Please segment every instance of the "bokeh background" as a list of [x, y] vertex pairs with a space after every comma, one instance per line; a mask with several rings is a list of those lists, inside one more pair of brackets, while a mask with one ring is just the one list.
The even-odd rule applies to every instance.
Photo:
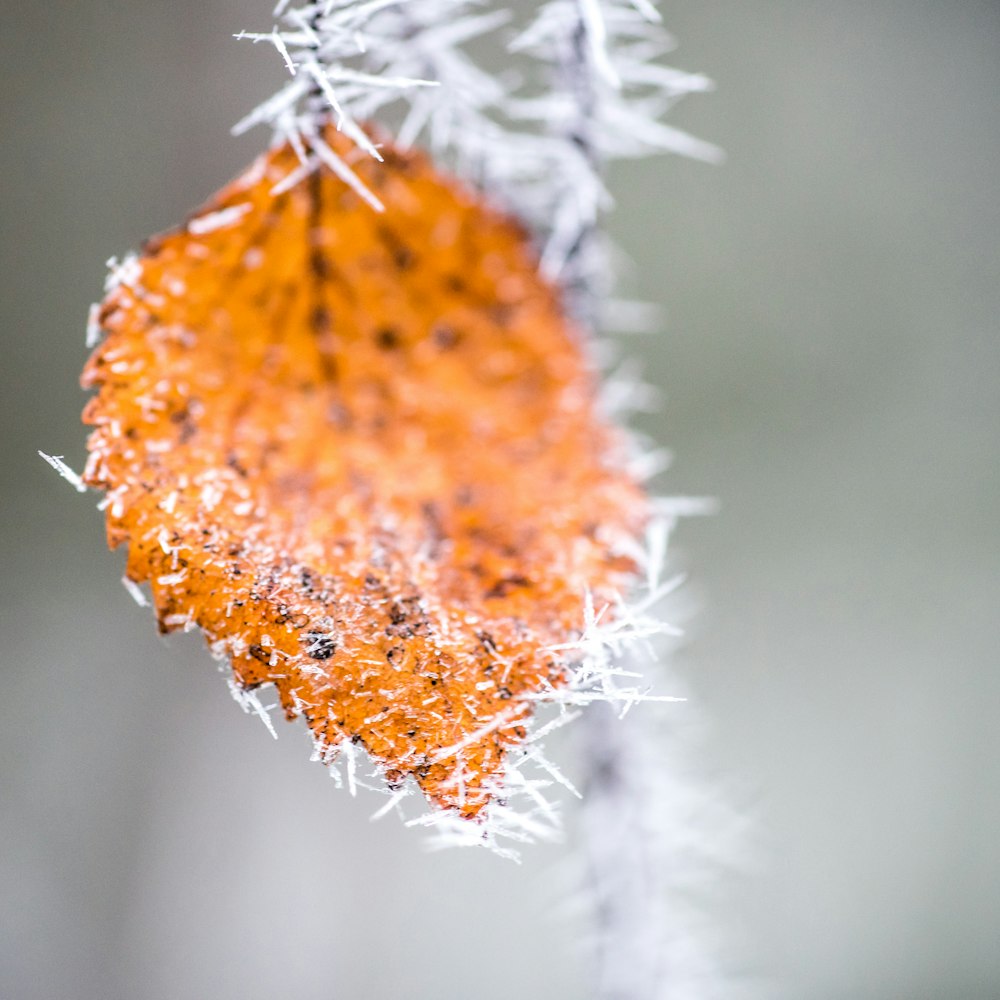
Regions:
[[[735, 973], [769, 996], [806, 1000], [986, 1000], [1000, 996], [1000, 629], [1000, 341], [1000, 196], [1000, 6], [984, 0], [675, 0], [661, 6], [681, 45], [674, 62], [715, 77], [719, 92], [681, 105], [673, 120], [728, 149], [723, 168], [665, 159], [617, 170], [615, 232], [636, 260], [637, 289], [666, 307], [662, 333], [632, 341], [667, 403], [644, 427], [678, 456], [665, 489], [720, 497], [720, 515], [684, 525], [678, 540], [700, 610], [680, 664], [711, 727], [704, 753], [755, 825], [744, 872], [727, 876], [713, 919], [735, 942]], [[161, 640], [118, 583], [122, 557], [105, 552], [100, 516], [36, 457], [38, 447], [83, 465], [80, 371], [87, 305], [100, 294], [105, 258], [172, 224], [247, 162], [268, 137], [228, 138], [228, 126], [269, 91], [279, 74], [274, 54], [231, 39], [233, 31], [270, 26], [268, 2], [177, 0], [171, 3], [7, 3], [0, 38], [2, 252], [0, 346], [0, 996], [7, 998], [398, 998], [585, 998], [587, 973], [574, 948], [581, 926], [558, 917], [564, 849], [537, 847], [518, 868], [482, 853], [426, 854], [418, 832], [366, 819], [377, 801], [336, 792], [292, 726], [277, 743], [238, 710], [195, 637]]]

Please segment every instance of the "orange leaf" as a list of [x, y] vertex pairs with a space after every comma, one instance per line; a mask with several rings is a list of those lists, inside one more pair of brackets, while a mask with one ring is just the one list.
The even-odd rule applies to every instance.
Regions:
[[[524, 739], [536, 693], [568, 683], [573, 659], [551, 649], [579, 635], [588, 590], [599, 604], [630, 584], [635, 567], [620, 544], [643, 530], [647, 510], [642, 491], [623, 470], [621, 436], [595, 413], [595, 381], [577, 334], [567, 323], [557, 293], [540, 278], [529, 240], [518, 225], [433, 168], [424, 155], [385, 148], [385, 164], [365, 159], [356, 172], [387, 207], [377, 214], [326, 167], [280, 195], [272, 188], [299, 165], [294, 151], [281, 146], [260, 159], [181, 228], [151, 241], [103, 302], [98, 319], [107, 336], [85, 366], [83, 385], [98, 387], [83, 416], [93, 426], [85, 482], [107, 491], [108, 544], [129, 543], [127, 577], [150, 584], [161, 630], [197, 624], [244, 690], [273, 682], [288, 717], [304, 716], [326, 760], [347, 740], [365, 749], [394, 787], [412, 776], [432, 803], [471, 819], [480, 815], [502, 782], [506, 750]], [[346, 156], [346, 146], [331, 129], [326, 141]]]

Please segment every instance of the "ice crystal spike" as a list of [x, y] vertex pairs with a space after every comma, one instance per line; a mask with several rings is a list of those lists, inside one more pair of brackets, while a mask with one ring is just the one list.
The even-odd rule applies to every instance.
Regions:
[[[364, 123], [400, 101], [408, 109], [396, 140], [404, 147], [425, 133], [434, 152], [470, 150], [490, 114], [497, 109], [505, 92], [499, 82], [474, 64], [462, 47], [510, 20], [507, 11], [482, 12], [480, 0], [348, 0], [338, 3], [321, 1], [297, 6], [281, 3], [274, 12], [280, 23], [267, 32], [240, 32], [236, 37], [273, 46], [291, 78], [279, 92], [256, 107], [233, 127], [238, 134], [260, 124], [270, 124], [278, 140], [290, 142], [299, 154], [301, 168], [294, 178], [301, 179], [323, 162], [338, 172], [351, 170], [346, 161], [350, 144], [377, 160], [380, 154]], [[308, 156], [306, 149], [321, 123], [331, 114], [337, 129], [351, 142], [333, 157]]]
[[[84, 383], [98, 390], [84, 412], [92, 431], [84, 482], [107, 492], [108, 541], [128, 545], [127, 577], [149, 585], [161, 630], [200, 627], [216, 654], [231, 661], [234, 688], [244, 707], [270, 721], [255, 689], [272, 684], [287, 717], [303, 716], [314, 737], [319, 760], [346, 762], [349, 785], [359, 784], [355, 756], [365, 750], [392, 791], [415, 783], [437, 811], [477, 828], [469, 836], [535, 836], [555, 817], [539, 789], [559, 778], [527, 738], [538, 702], [585, 703], [599, 696], [632, 702], [642, 691], [619, 687], [610, 652], [630, 637], [644, 638], [649, 625], [621, 613], [620, 597], [642, 570], [636, 555], [651, 510], [628, 466], [622, 435], [602, 419], [595, 379], [555, 292], [538, 273], [537, 259], [522, 228], [417, 155], [380, 142], [382, 160], [359, 160], [356, 177], [387, 206], [380, 216], [328, 165], [278, 195], [274, 184], [295, 168], [299, 157], [289, 142], [270, 151], [180, 228], [154, 239], [118, 273], [97, 317], [105, 337], [85, 368]], [[330, 124], [318, 136], [338, 157], [347, 157], [350, 141]], [[517, 791], [531, 804], [518, 818], [506, 801]], [[529, 763], [546, 777], [526, 777]]]

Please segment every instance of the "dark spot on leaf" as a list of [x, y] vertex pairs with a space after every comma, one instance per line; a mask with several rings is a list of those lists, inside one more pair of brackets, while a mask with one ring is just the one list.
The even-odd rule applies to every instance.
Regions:
[[400, 338], [397, 330], [390, 327], [383, 327], [376, 332], [376, 342], [379, 348], [385, 350], [394, 350], [400, 346]]
[[432, 334], [433, 341], [436, 347], [443, 351], [453, 350], [459, 343], [460, 337], [456, 330], [451, 326], [444, 324], [439, 324], [434, 327]]
[[305, 633], [301, 638], [306, 655], [317, 660], [326, 660], [332, 657], [336, 651], [336, 643], [332, 635], [319, 633]]

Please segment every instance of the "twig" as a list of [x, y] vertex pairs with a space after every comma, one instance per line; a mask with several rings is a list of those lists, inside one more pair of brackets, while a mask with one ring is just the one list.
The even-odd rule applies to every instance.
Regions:
[[[665, 905], [669, 884], [662, 865], [688, 863], [688, 857], [664, 858], [661, 825], [689, 822], [693, 817], [683, 814], [691, 799], [665, 799], [656, 774], [681, 765], [663, 752], [652, 767], [646, 766], [653, 747], [664, 749], [652, 732], [633, 717], [628, 724], [616, 717], [609, 703], [599, 701], [585, 708], [581, 724], [585, 775], [581, 822], [582, 847], [595, 925], [596, 995], [602, 1000], [679, 1000], [710, 995], [714, 970], [679, 903], [673, 912]], [[609, 200], [601, 179], [607, 158], [636, 152], [635, 141], [664, 139], [663, 125], [626, 105], [623, 90], [628, 81], [694, 89], [694, 78], [661, 72], [634, 54], [647, 55], [651, 48], [635, 44], [634, 14], [648, 19], [656, 14], [645, 2], [638, 10], [615, 0], [550, 0], [520, 44], [554, 53], [556, 86], [548, 101], [566, 100], [566, 111], [555, 134], [564, 151], [564, 170], [573, 181], [555, 193], [544, 263], [560, 279], [577, 322], [592, 332], [598, 330], [602, 299], [611, 292], [613, 281], [600, 221]], [[643, 604], [618, 610], [617, 623], [631, 624], [636, 610], [646, 618], [655, 608], [669, 527], [661, 524], [650, 547], [649, 596]], [[679, 151], [715, 158], [710, 146], [678, 138]], [[631, 49], [619, 71], [609, 44]]]

